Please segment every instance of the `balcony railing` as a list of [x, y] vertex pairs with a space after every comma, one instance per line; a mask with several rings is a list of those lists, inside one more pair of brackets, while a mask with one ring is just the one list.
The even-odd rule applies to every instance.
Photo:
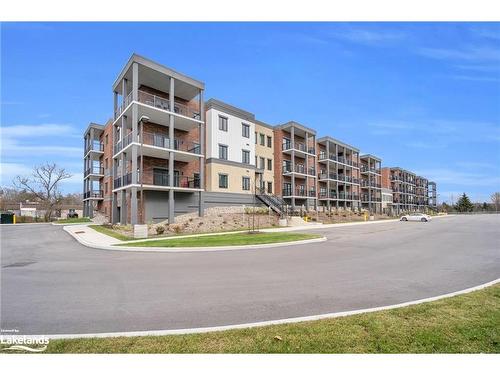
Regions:
[[381, 185], [375, 182], [371, 181], [361, 180], [360, 183], [361, 187], [366, 187], [381, 188]]
[[319, 153], [319, 159], [322, 160], [328, 160], [335, 161], [349, 166], [356, 167], [356, 169], [359, 165], [358, 163], [346, 158], [338, 156], [332, 153], [328, 154], [323, 151]]
[[371, 197], [371, 198], [367, 195], [362, 195], [361, 197], [361, 201], [364, 202], [381, 202], [381, 198], [379, 197]]
[[84, 192], [84, 194], [83, 199], [96, 198], [103, 198], [103, 190], [92, 190], [90, 191]]
[[363, 165], [361, 165], [360, 170], [362, 173], [366, 173], [369, 172], [377, 174], [381, 174], [381, 170], [376, 168], [368, 168], [367, 166]]
[[86, 146], [85, 149], [84, 153], [86, 154], [90, 151], [104, 152], [104, 147], [103, 143], [99, 142], [92, 142]]
[[282, 195], [285, 196], [289, 196], [308, 197], [316, 197], [316, 191], [312, 189], [308, 190], [304, 188], [296, 188], [295, 192], [294, 193], [292, 189], [286, 189], [286, 188], [282, 190]]
[[[173, 180], [173, 185], [170, 185], [170, 177], [168, 173], [151, 172], [147, 173], [143, 174], [142, 182], [139, 173], [137, 173], [137, 184], [151, 185], [158, 186], [186, 188], [195, 188], [199, 189], [201, 186], [200, 179], [197, 177], [191, 176], [193, 177], [174, 175]], [[114, 189], [132, 184], [132, 173], [127, 173], [127, 174], [114, 180]]]
[[[164, 135], [159, 133], [142, 132], [142, 144], [168, 149], [173, 149], [179, 151], [187, 152], [197, 154], [201, 154], [201, 148], [199, 143], [191, 142], [184, 141], [179, 139], [176, 139], [172, 142], [169, 138]], [[115, 146], [115, 154], [132, 142], [132, 133], [129, 133], [122, 143], [120, 140]], [[141, 139], [139, 135], [138, 143], [141, 143]]]
[[337, 199], [337, 193], [332, 191], [333, 192], [320, 191], [319, 198], [322, 199], [330, 198], [333, 199]]
[[290, 150], [292, 149], [311, 154], [315, 155], [315, 148], [306, 146], [306, 144], [298, 142], [284, 142], [282, 145], [282, 150]]
[[98, 167], [94, 166], [94, 167], [89, 168], [86, 170], [85, 171], [85, 177], [92, 174], [93, 175], [104, 175], [104, 168], [102, 167]]
[[338, 181], [351, 183], [355, 184], [359, 184], [359, 179], [350, 176], [342, 175], [334, 173], [326, 174], [328, 173], [321, 173], [317, 176], [322, 180], [329, 179]]
[[[173, 112], [193, 119], [200, 120], [200, 113], [199, 109], [193, 108], [183, 103], [176, 101], [174, 103], [174, 107], [173, 111], [171, 110], [170, 105], [170, 99], [156, 95], [140, 90], [138, 90], [138, 102], [163, 110]], [[117, 107], [117, 111], [115, 113], [115, 119], [119, 117], [125, 108], [129, 105], [132, 100], [132, 93], [130, 93], [121, 105]]]

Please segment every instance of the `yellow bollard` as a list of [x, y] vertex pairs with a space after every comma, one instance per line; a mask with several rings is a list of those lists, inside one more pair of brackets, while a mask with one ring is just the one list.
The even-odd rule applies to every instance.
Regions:
[[13, 224], [16, 224], [16, 216], [14, 213], [13, 218]]
[[366, 212], [364, 214], [364, 221], [367, 221], [367, 218], [368, 216]]

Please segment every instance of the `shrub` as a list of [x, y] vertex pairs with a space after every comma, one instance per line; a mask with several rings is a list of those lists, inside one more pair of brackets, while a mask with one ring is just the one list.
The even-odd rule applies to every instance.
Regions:
[[165, 228], [162, 226], [157, 226], [155, 229], [157, 234], [160, 235], [164, 233], [165, 232]]
[[182, 226], [178, 225], [179, 224], [175, 224], [171, 226], [171, 229], [177, 234], [181, 233], [182, 231]]

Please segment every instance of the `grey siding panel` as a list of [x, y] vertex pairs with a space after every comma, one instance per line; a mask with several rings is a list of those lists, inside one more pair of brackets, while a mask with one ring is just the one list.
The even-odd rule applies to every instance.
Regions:
[[[220, 206], [246, 205], [252, 205], [254, 202], [254, 198], [253, 194], [224, 193], [214, 192], [205, 192], [205, 202], [206, 208]], [[258, 200], [256, 204], [259, 204]]]
[[[168, 219], [168, 191], [145, 191], [145, 200], [146, 222], [158, 222]], [[250, 194], [226, 193], [210, 192], [204, 192], [205, 208], [225, 206], [254, 205], [254, 196]], [[174, 192], [175, 204], [175, 216], [198, 211], [198, 193]], [[262, 206], [261, 202], [257, 200], [256, 203], [257, 206]]]

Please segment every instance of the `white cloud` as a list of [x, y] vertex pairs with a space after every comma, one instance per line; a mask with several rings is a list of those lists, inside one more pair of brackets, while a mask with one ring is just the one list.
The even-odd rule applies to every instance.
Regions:
[[373, 30], [369, 30], [365, 28], [359, 28], [351, 27], [343, 30], [336, 31], [331, 34], [332, 37], [339, 39], [345, 40], [351, 42], [369, 45], [377, 45], [377, 46], [401, 40], [406, 38], [406, 34], [400, 31], [389, 31]]
[[500, 61], [500, 49], [480, 46], [471, 46], [461, 49], [428, 48], [424, 47], [417, 49], [416, 53], [423, 56], [434, 59], [445, 60], [479, 61]]
[[34, 138], [52, 136], [59, 136], [63, 135], [68, 136], [78, 136], [76, 129], [72, 126], [68, 124], [41, 124], [39, 125], [17, 125], [7, 126], [0, 128], [0, 136], [2, 139], [7, 138]]

